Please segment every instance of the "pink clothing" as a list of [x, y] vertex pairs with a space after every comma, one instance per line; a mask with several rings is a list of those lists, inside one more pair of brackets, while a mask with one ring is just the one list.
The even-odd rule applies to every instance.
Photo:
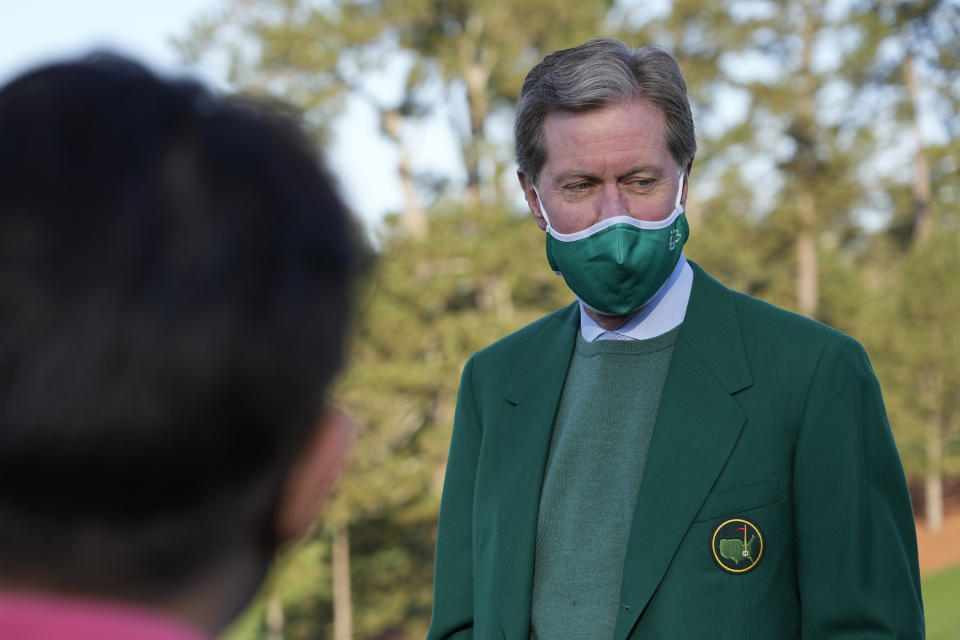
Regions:
[[5, 640], [209, 640], [209, 637], [190, 627], [185, 623], [161, 612], [130, 604], [111, 601], [76, 599], [64, 596], [0, 592], [0, 639]]

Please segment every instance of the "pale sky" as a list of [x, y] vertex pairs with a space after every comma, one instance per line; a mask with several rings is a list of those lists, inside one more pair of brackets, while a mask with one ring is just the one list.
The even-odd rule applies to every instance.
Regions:
[[[161, 73], [194, 75], [219, 88], [228, 87], [222, 71], [214, 68], [184, 69], [170, 41], [172, 37], [185, 35], [193, 19], [218, 7], [218, 0], [0, 0], [0, 84], [5, 83], [21, 72], [43, 63], [88, 52], [96, 48], [108, 48], [135, 58]], [[341, 183], [342, 192], [355, 212], [369, 223], [375, 223], [387, 212], [401, 208], [401, 189], [395, 172], [396, 150], [382, 139], [374, 112], [358, 101], [351, 101], [348, 112], [335, 127], [337, 138], [327, 153], [329, 164]], [[450, 173], [450, 168], [458, 162], [454, 143], [437, 123], [424, 130], [410, 132], [420, 143], [414, 161], [417, 168]]]
[[[86, 52], [94, 48], [111, 48], [135, 57], [160, 71], [175, 71], [179, 68], [177, 55], [169, 41], [172, 36], [185, 34], [191, 19], [215, 5], [215, 0], [166, 0], [159, 2], [136, 0], [0, 0], [0, 82], [5, 82], [20, 71], [47, 61]], [[203, 74], [208, 81], [216, 79], [214, 73]]]

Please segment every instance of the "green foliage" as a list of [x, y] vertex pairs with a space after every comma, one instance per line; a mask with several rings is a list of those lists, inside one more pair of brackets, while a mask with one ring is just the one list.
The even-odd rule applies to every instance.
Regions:
[[960, 336], [956, 329], [960, 324], [960, 296], [953, 294], [960, 279], [960, 212], [956, 198], [949, 190], [959, 182], [956, 166], [952, 160], [955, 151], [944, 148], [930, 148], [929, 153], [939, 170], [934, 172], [933, 193], [943, 194], [931, 202], [932, 231], [927, 238], [904, 241], [902, 229], [893, 227], [875, 239], [866, 258], [861, 280], [867, 284], [868, 294], [856, 333], [868, 348], [883, 386], [889, 416], [909, 475], [921, 477], [929, 467], [926, 450], [930, 423], [936, 423], [944, 451], [941, 472], [949, 474], [960, 472]]
[[432, 597], [432, 565], [435, 525], [460, 373], [471, 353], [570, 300], [570, 295], [545, 263], [542, 234], [528, 216], [518, 217], [501, 210], [456, 208], [432, 213], [428, 240], [414, 240], [397, 228], [386, 228], [382, 255], [373, 275], [354, 346], [352, 364], [336, 395], [339, 402], [357, 419], [358, 435], [356, 449], [337, 500], [329, 512], [331, 518], [347, 518], [352, 524], [355, 608], [359, 637], [372, 637], [377, 630], [392, 628], [412, 638], [424, 632]]
[[[434, 212], [430, 220], [430, 235], [424, 242], [413, 239], [396, 229], [387, 228], [382, 257], [373, 274], [355, 341], [351, 368], [338, 391], [338, 398], [360, 420], [355, 466], [350, 469], [338, 503], [349, 503], [349, 513], [355, 517], [381, 517], [388, 512], [413, 518], [435, 514], [439, 496], [439, 478], [447, 448], [459, 374], [467, 358], [476, 350], [559, 305], [568, 295], [547, 267], [543, 252], [542, 235], [528, 217], [521, 218], [500, 210], [456, 209]], [[370, 472], [370, 477], [351, 484], [354, 473], [362, 476]], [[369, 491], [370, 483], [378, 483], [376, 491]]]

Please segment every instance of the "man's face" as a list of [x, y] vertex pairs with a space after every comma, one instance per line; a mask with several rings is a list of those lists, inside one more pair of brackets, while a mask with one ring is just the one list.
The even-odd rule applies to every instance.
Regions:
[[[582, 230], [606, 218], [627, 215], [639, 220], [654, 221], [664, 219], [672, 213], [679, 185], [680, 168], [667, 147], [665, 120], [659, 109], [641, 99], [580, 113], [552, 112], [546, 116], [543, 126], [547, 155], [537, 186], [541, 200], [554, 229], [561, 233], [570, 233]], [[546, 221], [542, 213], [530, 178], [521, 172], [519, 176], [529, 206], [541, 229], [546, 229]], [[685, 182], [683, 200], [687, 194]]]

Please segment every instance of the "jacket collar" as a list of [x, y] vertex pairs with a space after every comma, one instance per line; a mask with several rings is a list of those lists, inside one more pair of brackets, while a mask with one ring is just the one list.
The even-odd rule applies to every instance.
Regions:
[[544, 387], [549, 387], [551, 392], [556, 392], [558, 400], [566, 374], [566, 369], [573, 351], [579, 324], [579, 303], [574, 302], [552, 316], [530, 342], [529, 346], [521, 357], [517, 366], [507, 380], [504, 390], [504, 397], [511, 405], [518, 405], [534, 390], [544, 391]]
[[734, 394], [752, 385], [752, 378], [742, 336], [733, 293], [706, 273], [700, 266], [690, 261], [694, 274], [694, 281], [686, 316], [678, 338], [686, 343], [729, 393]]

